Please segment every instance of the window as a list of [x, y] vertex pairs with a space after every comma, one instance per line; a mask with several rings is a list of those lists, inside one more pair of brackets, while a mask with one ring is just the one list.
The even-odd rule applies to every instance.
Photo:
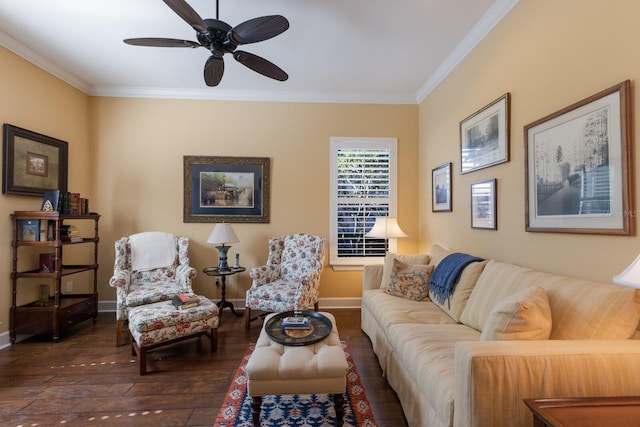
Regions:
[[[334, 267], [359, 266], [379, 260], [385, 256], [384, 239], [366, 238], [365, 235], [373, 226], [376, 216], [396, 216], [396, 166], [397, 138], [359, 138], [331, 137], [331, 210], [330, 262]], [[389, 251], [395, 251], [396, 240], [392, 238], [389, 242]]]

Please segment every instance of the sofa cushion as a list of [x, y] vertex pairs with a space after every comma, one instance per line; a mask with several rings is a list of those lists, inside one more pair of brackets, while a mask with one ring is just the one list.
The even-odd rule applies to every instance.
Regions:
[[391, 276], [393, 272], [393, 263], [395, 259], [404, 262], [408, 264], [421, 265], [425, 265], [429, 263], [429, 255], [425, 254], [419, 254], [415, 255], [403, 254], [390, 253], [388, 252], [385, 256], [384, 266], [382, 276], [382, 280], [380, 286], [382, 289], [388, 286], [391, 280]]
[[408, 264], [395, 259], [394, 260], [390, 284], [383, 290], [390, 295], [405, 298], [417, 301], [424, 301], [429, 299], [429, 279], [433, 271], [434, 267], [430, 265], [420, 265]]
[[635, 289], [620, 286], [551, 274], [492, 260], [487, 264], [472, 293], [461, 317], [463, 323], [478, 330], [483, 330], [489, 314], [498, 301], [526, 287], [539, 286], [545, 289], [551, 309], [552, 319], [552, 327], [550, 339], [626, 339], [632, 336], [640, 319], [640, 302]]
[[366, 307], [371, 313], [375, 313], [377, 323], [387, 333], [390, 326], [396, 324], [410, 324], [414, 323], [433, 324], [451, 324], [455, 323], [452, 318], [445, 313], [438, 307], [430, 301], [417, 301], [401, 298], [394, 297], [385, 293], [384, 290], [379, 289], [363, 291], [362, 302], [362, 306]]
[[[452, 296], [441, 304], [436, 301], [430, 293], [431, 301], [437, 305], [457, 322], [460, 322], [460, 317], [475, 285], [487, 262], [486, 260], [479, 262], [474, 262], [466, 266], [460, 277], [458, 282], [455, 286]], [[429, 264], [435, 267], [447, 256], [454, 252], [452, 252], [436, 244], [432, 246], [428, 254], [430, 258]]]
[[489, 315], [479, 340], [547, 340], [551, 332], [551, 313], [547, 296], [545, 290], [540, 287], [530, 287], [504, 298], [496, 305]]
[[[406, 395], [406, 389], [416, 389], [420, 391], [419, 396], [426, 396], [439, 422], [435, 425], [452, 425], [454, 408], [455, 388], [455, 346], [457, 341], [478, 341], [480, 333], [472, 328], [457, 324], [440, 325], [412, 324], [390, 326], [388, 334], [389, 343], [394, 350], [387, 375], [389, 383], [397, 390], [399, 395]], [[405, 383], [409, 378], [414, 382], [413, 386]], [[405, 376], [399, 370], [407, 371]]]

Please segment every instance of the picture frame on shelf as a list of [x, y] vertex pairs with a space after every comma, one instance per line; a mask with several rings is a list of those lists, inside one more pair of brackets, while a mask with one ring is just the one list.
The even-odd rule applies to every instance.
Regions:
[[432, 212], [452, 212], [452, 183], [451, 170], [452, 164], [449, 162], [432, 169]]
[[184, 204], [183, 221], [187, 223], [194, 222], [264, 223], [268, 223], [270, 219], [270, 159], [262, 157], [224, 157], [202, 156], [184, 156]]
[[67, 142], [28, 130], [8, 124], [3, 124], [3, 183], [2, 192], [6, 194], [13, 194], [43, 196], [47, 191], [54, 190], [66, 191], [67, 187], [68, 165], [68, 146]]
[[632, 235], [634, 224], [630, 210], [632, 205], [631, 180], [631, 96], [630, 81], [627, 80], [546, 116], [524, 127], [525, 155], [525, 231], [596, 234]]
[[484, 229], [497, 230], [497, 179], [489, 179], [471, 183], [471, 228], [478, 229]]
[[506, 93], [500, 97], [460, 122], [460, 148], [461, 174], [467, 173], [509, 161], [510, 108], [510, 94]]
[[31, 242], [39, 241], [40, 235], [40, 225], [39, 220], [30, 219], [28, 220], [22, 220], [20, 226], [20, 241]]

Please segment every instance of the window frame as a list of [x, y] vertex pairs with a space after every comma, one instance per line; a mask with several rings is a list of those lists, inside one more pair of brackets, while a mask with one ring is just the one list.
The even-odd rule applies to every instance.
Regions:
[[[397, 138], [389, 137], [330, 137], [330, 227], [329, 250], [329, 261], [334, 270], [361, 270], [365, 264], [380, 264], [384, 262], [384, 256], [344, 257], [338, 257], [338, 206], [342, 198], [338, 198], [338, 157], [340, 149], [386, 149], [389, 153], [389, 185], [387, 202], [389, 207], [388, 216], [397, 216], [397, 169], [397, 148]], [[397, 252], [397, 239], [388, 239], [389, 252]]]

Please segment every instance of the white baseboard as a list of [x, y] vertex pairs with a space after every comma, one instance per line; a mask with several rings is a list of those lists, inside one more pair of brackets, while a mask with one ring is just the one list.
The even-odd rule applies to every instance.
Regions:
[[[319, 307], [323, 309], [354, 308], [360, 308], [361, 304], [361, 297], [352, 297], [350, 298], [321, 298], [319, 302]], [[98, 301], [98, 312], [115, 312], [116, 308], [116, 300], [111, 300], [109, 301]], [[244, 310], [245, 300], [243, 299], [230, 299], [229, 301], [233, 303], [235, 309], [240, 310]]]
[[[333, 309], [356, 308], [360, 308], [361, 304], [361, 298], [357, 297], [353, 297], [349, 298], [321, 298], [319, 302], [319, 309]], [[110, 312], [114, 313], [116, 310], [116, 300], [98, 301], [98, 312]], [[10, 347], [10, 335], [9, 331], [0, 333], [0, 350]], [[245, 299], [232, 300], [229, 302], [232, 302], [237, 310], [244, 310]]]

